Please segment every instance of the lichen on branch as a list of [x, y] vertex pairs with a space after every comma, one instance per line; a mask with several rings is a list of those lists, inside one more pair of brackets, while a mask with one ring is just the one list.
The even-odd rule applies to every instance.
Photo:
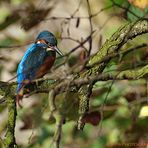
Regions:
[[121, 46], [123, 46], [127, 41], [132, 39], [135, 38], [135, 37], [145, 33], [148, 33], [148, 20], [139, 20], [139, 21], [132, 23], [130, 23], [118, 29], [110, 38], [110, 39], [107, 40], [101, 48], [94, 56], [92, 56], [88, 62], [87, 66], [90, 67], [96, 63], [98, 63], [106, 56], [112, 53], [118, 52], [120, 50]]

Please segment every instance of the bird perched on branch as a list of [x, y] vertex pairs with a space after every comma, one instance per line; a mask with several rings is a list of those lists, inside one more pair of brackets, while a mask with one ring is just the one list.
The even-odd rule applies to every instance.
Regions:
[[53, 65], [56, 58], [56, 52], [60, 55], [62, 56], [63, 55], [61, 51], [57, 48], [57, 40], [54, 35], [50, 32], [45, 30], [45, 31], [40, 32], [35, 41], [28, 49], [24, 55], [21, 61], [18, 66], [17, 73], [17, 81], [18, 83], [16, 100], [18, 105], [21, 106], [20, 101], [23, 97], [23, 94], [24, 88], [27, 88], [31, 82], [32, 81], [39, 78], [43, 77], [50, 69]]

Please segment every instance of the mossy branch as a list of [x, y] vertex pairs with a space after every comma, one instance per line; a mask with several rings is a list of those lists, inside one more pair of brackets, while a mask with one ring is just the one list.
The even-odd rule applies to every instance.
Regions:
[[84, 77], [90, 75], [95, 75], [102, 72], [112, 57], [111, 57], [106, 60], [105, 56], [106, 57], [109, 57], [109, 55], [117, 54], [120, 50], [122, 46], [130, 40], [142, 34], [148, 33], [148, 20], [139, 20], [139, 21], [132, 23], [130, 23], [118, 29], [103, 45], [96, 54], [91, 57], [86, 65], [87, 69], [89, 69], [85, 71], [78, 75], [81, 77]]
[[[91, 75], [96, 75], [102, 72], [111, 58], [107, 55], [109, 55], [117, 53], [123, 45], [129, 40], [132, 39], [137, 36], [146, 33], [148, 33], [148, 21], [146, 20], [142, 20], [144, 21], [139, 21], [135, 23], [128, 24], [123, 27], [122, 27], [114, 34], [112, 36], [109, 40], [107, 40], [100, 50], [93, 56], [91, 57], [86, 65], [86, 66], [88, 70], [87, 70], [79, 75], [82, 78], [87, 77]], [[83, 128], [84, 124], [81, 121], [83, 117], [86, 113], [88, 110], [89, 106], [87, 105], [89, 101], [87, 94], [86, 90], [87, 92], [86, 86], [82, 86], [79, 90], [82, 90], [80, 91], [79, 92], [79, 99], [80, 97], [79, 106], [79, 110], [81, 110], [78, 126]], [[134, 78], [137, 76], [136, 73], [132, 72], [132, 73], [127, 71], [120, 76], [130, 76]], [[142, 75], [143, 75], [143, 71], [138, 72]], [[109, 57], [105, 62], [105, 59], [104, 61], [105, 57]]]
[[148, 20], [142, 20], [132, 23], [130, 23], [118, 29], [110, 38], [110, 39], [107, 40], [99, 51], [93, 56], [92, 56], [88, 62], [87, 66], [90, 67], [91, 67], [97, 63], [99, 63], [104, 58], [108, 55], [112, 53], [115, 53], [119, 51], [121, 47], [122, 46], [128, 41], [136, 37], [137, 36], [142, 35], [140, 34], [148, 33]]
[[10, 88], [9, 90], [9, 86], [5, 91], [6, 91], [6, 94], [5, 94], [8, 110], [8, 118], [7, 129], [5, 137], [4, 142], [6, 148], [16, 148], [17, 146], [15, 140], [15, 126], [17, 113], [16, 108], [15, 95], [13, 95], [13, 91], [12, 93]]

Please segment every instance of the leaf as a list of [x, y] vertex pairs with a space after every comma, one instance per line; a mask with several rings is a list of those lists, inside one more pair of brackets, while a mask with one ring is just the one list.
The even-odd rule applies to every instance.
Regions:
[[[135, 5], [131, 5], [129, 9], [129, 10], [135, 14], [134, 16], [132, 13], [128, 12], [127, 15], [128, 20], [132, 21], [136, 21], [140, 18], [144, 17], [146, 13], [147, 15], [148, 11], [148, 8], [143, 9], [145, 10], [139, 9], [140, 8], [133, 6]], [[135, 17], [135, 15], [136, 15], [136, 16]], [[136, 17], [137, 16], [139, 17]]]
[[78, 28], [80, 23], [80, 19], [79, 16], [76, 22], [76, 28]]
[[139, 117], [148, 117], [148, 104], [147, 106], [143, 106], [140, 111]]
[[114, 2], [120, 5], [121, 5], [126, 2], [125, 1], [125, 0], [114, 0]]
[[0, 30], [2, 30], [6, 28], [10, 25], [15, 23], [20, 19], [20, 15], [19, 15], [18, 11], [13, 11], [13, 13], [12, 11], [10, 15], [6, 17], [5, 21], [0, 24]]
[[113, 0], [108, 0], [106, 1], [105, 2], [106, 6], [111, 6], [109, 5], [113, 4], [113, 2], [117, 3], [117, 4], [121, 5], [127, 1], [123, 0], [117, 0], [111, 1]]
[[79, 52], [79, 57], [80, 63], [84, 63], [82, 62], [85, 61], [87, 57], [87, 51], [85, 50], [81, 50], [80, 54]]
[[42, 21], [43, 21], [48, 14], [52, 9], [52, 7], [47, 9], [37, 9], [33, 7], [29, 8], [26, 8], [26, 9], [27, 15], [26, 13], [25, 19], [24, 17], [21, 21], [22, 27], [25, 31], [31, 30], [30, 29], [37, 25]]
[[76, 56], [72, 56], [68, 59], [68, 63], [69, 67], [71, 67], [75, 65], [78, 61], [77, 57]]
[[129, 2], [130, 3], [139, 8], [142, 9], [146, 8], [148, 5], [148, 0], [128, 0]]
[[24, 116], [22, 120], [23, 122], [23, 124], [20, 128], [20, 130], [25, 130], [33, 128], [32, 127], [33, 122], [31, 113], [29, 116], [29, 114], [25, 116]]
[[101, 116], [100, 112], [96, 111], [93, 112], [92, 112], [85, 114], [85, 115], [82, 120], [83, 123], [89, 123], [95, 126], [97, 126], [99, 123], [101, 119]]

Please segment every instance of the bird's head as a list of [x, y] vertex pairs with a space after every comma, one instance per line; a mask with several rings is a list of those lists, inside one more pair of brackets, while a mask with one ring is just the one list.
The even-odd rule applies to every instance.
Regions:
[[55, 36], [50, 32], [46, 30], [41, 32], [40, 32], [35, 41], [37, 43], [42, 43], [47, 45], [49, 50], [51, 50], [56, 51], [59, 55], [63, 56], [62, 52], [58, 49], [57, 44], [57, 40]]

